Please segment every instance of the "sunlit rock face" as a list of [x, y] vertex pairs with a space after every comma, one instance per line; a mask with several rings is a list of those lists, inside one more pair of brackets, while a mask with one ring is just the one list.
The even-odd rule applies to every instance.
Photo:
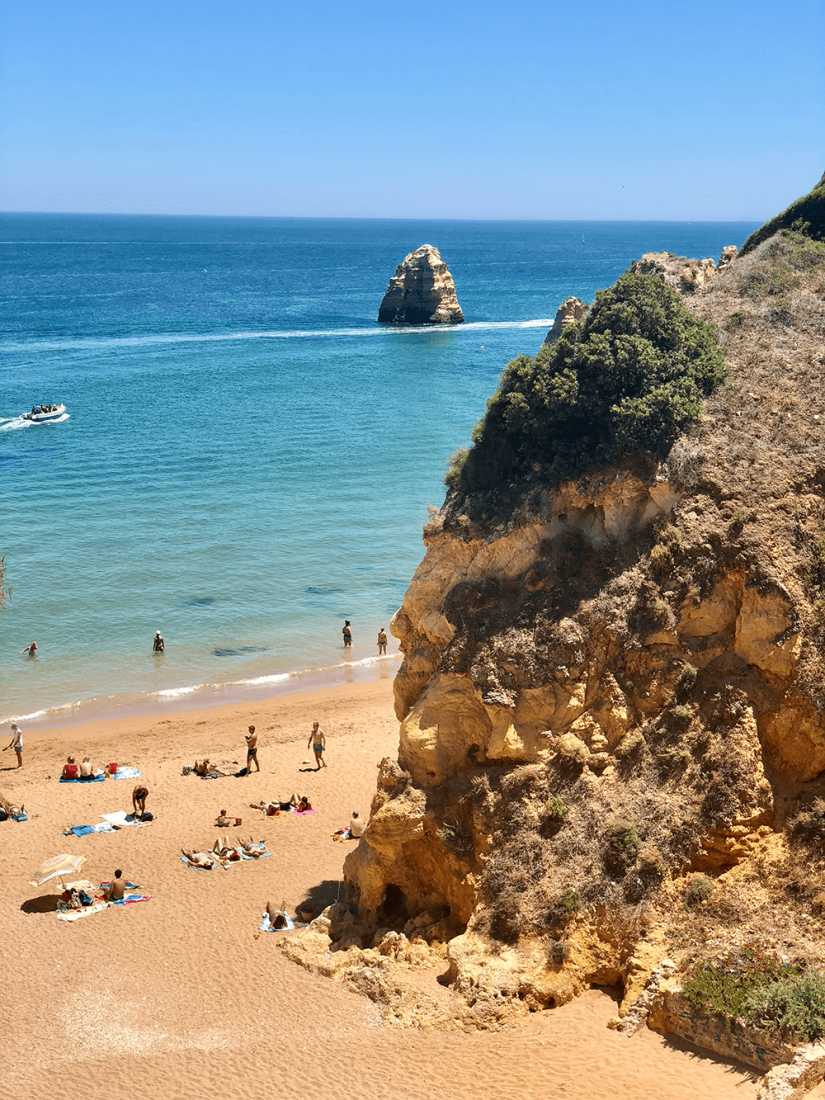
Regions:
[[430, 245], [424, 245], [406, 256], [391, 278], [378, 314], [379, 323], [406, 325], [441, 324], [457, 324], [464, 322], [464, 315], [457, 301], [454, 281], [438, 250]]

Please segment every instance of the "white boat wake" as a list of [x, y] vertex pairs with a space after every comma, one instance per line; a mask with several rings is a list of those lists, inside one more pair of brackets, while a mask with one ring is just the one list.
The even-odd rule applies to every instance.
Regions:
[[37, 426], [38, 427], [46, 425], [59, 424], [64, 422], [70, 418], [70, 413], [63, 413], [61, 416], [49, 421], [35, 422], [31, 420], [25, 419], [22, 415], [9, 418], [0, 418], [0, 432], [7, 431], [14, 431]]

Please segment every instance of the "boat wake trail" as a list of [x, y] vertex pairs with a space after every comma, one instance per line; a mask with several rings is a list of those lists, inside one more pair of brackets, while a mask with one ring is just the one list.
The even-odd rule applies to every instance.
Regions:
[[0, 418], [0, 432], [9, 431], [14, 431], [34, 427], [41, 427], [47, 425], [59, 424], [64, 422], [69, 419], [70, 414], [66, 413], [53, 420], [36, 423], [30, 420], [25, 419], [22, 415], [10, 418]]
[[261, 339], [309, 339], [351, 337], [390, 337], [444, 333], [480, 332], [509, 329], [549, 328], [554, 323], [551, 318], [516, 321], [488, 321], [468, 322], [461, 325], [387, 326], [360, 328], [321, 330], [299, 330], [205, 334], [154, 334], [139, 336], [70, 339], [62, 341], [15, 343], [4, 345], [7, 352], [38, 350], [75, 350], [207, 342], [243, 341]]

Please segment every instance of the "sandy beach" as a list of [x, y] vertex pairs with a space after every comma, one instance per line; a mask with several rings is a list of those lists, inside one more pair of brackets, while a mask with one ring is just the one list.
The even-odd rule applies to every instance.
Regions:
[[[669, 1043], [646, 1029], [631, 1040], [604, 1027], [616, 1006], [606, 991], [593, 990], [568, 1007], [533, 1016], [518, 1029], [495, 1034], [416, 1032], [387, 1027], [376, 1005], [288, 961], [278, 948], [279, 934], [258, 934], [267, 899], [290, 910], [308, 899], [319, 909], [337, 899], [347, 847], [330, 839], [355, 810], [368, 814], [379, 759], [397, 752], [398, 727], [393, 713], [391, 680], [387, 677], [259, 702], [24, 733], [24, 768], [15, 771], [13, 752], [0, 755], [0, 792], [27, 805], [29, 821], [1, 823], [0, 905], [6, 1026], [0, 1061], [5, 1094], [29, 1100], [66, 1088], [92, 1098], [123, 1100], [137, 1092], [172, 1100], [216, 1095], [232, 1100], [279, 1092], [338, 1098], [433, 1100], [448, 1091], [452, 1096], [610, 1098], [754, 1097], [756, 1079], [743, 1069]], [[37, 889], [26, 882], [45, 858], [64, 852], [88, 857], [83, 875], [97, 884], [119, 868], [152, 899], [106, 910], [70, 924], [56, 920], [53, 884]], [[154, 822], [106, 834], [62, 836], [67, 826], [95, 824], [104, 813], [131, 809], [132, 780], [60, 785], [60, 769], [69, 753], [140, 769]], [[265, 840], [272, 857], [198, 874], [180, 862], [180, 849], [209, 849], [218, 834], [213, 822], [221, 809], [244, 820], [231, 834]], [[244, 765], [247, 724], [258, 726], [261, 773], [210, 780], [182, 774], [182, 766], [205, 756]], [[293, 791], [310, 796], [316, 813], [265, 818], [248, 807], [256, 799], [286, 799]], [[316, 717], [326, 731], [328, 767], [316, 773], [307, 740]], [[435, 973], [420, 976], [434, 994], [440, 989]]]

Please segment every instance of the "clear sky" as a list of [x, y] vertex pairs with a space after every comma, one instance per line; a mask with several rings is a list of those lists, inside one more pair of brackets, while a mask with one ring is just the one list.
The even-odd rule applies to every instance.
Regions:
[[0, 0], [0, 210], [368, 217], [741, 220], [766, 218], [812, 187], [825, 169], [825, 8], [821, 0], [723, 0], [551, 3], [546, 0], [452, 0], [418, 5], [387, 0], [291, 0], [140, 0], [132, 5], [99, 0]]

